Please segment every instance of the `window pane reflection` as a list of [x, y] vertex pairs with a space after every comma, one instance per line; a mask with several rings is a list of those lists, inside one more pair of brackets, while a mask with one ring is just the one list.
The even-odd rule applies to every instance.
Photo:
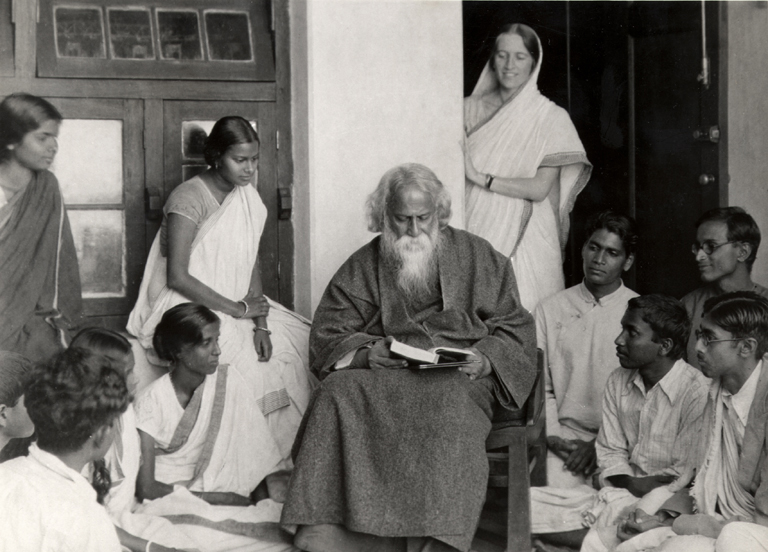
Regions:
[[209, 56], [211, 60], [234, 61], [252, 61], [253, 57], [251, 49], [250, 24], [248, 13], [244, 12], [206, 10], [204, 14], [208, 44]]
[[59, 180], [66, 204], [119, 204], [123, 202], [122, 120], [66, 119], [61, 125], [59, 137], [59, 150], [51, 169]]
[[124, 221], [123, 210], [83, 210], [69, 209], [68, 214], [72, 229], [79, 265], [83, 296], [84, 298], [125, 297], [126, 280], [125, 265]]
[[108, 8], [108, 17], [110, 36], [111, 51], [113, 59], [155, 59], [149, 10], [144, 8], [122, 9], [114, 9]]
[[202, 50], [198, 15], [197, 11], [185, 10], [165, 10], [157, 9], [156, 13], [158, 30], [160, 39], [160, 54], [162, 59], [179, 60], [193, 60], [202, 59]]

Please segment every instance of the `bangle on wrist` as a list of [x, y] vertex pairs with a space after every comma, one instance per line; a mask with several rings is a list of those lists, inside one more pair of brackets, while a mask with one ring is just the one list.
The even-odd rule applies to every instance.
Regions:
[[490, 173], [486, 175], [485, 186], [489, 191], [491, 188], [492, 183], [495, 177], [491, 174]]
[[150, 548], [154, 541], [148, 540], [146, 545], [145, 548], [145, 552], [150, 552]]
[[263, 331], [267, 333], [269, 335], [271, 335], [272, 332], [267, 328], [259, 326], [255, 326], [253, 330], [255, 332], [259, 331]]
[[247, 302], [244, 300], [240, 300], [236, 303], [243, 305], [244, 309], [244, 311], [241, 315], [237, 316], [233, 317], [237, 319], [241, 319], [243, 318], [247, 315], [249, 311], [249, 307]]

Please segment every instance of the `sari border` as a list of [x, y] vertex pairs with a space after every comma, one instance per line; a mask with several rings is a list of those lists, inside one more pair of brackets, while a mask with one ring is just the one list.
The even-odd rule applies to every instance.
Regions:
[[212, 408], [211, 417], [203, 449], [197, 463], [191, 482], [195, 481], [204, 474], [209, 465], [220, 428], [225, 407], [226, 399], [226, 391], [228, 371], [228, 365], [221, 365], [218, 369], [218, 375], [215, 388]]
[[170, 443], [166, 448], [156, 447], [156, 454], [161, 455], [173, 454], [186, 444], [199, 416], [205, 384], [204, 380], [197, 388], [184, 411], [184, 413], [175, 430]]
[[192, 525], [206, 528], [230, 534], [242, 536], [267, 542], [292, 544], [292, 539], [288, 533], [281, 529], [279, 522], [244, 522], [231, 519], [216, 521], [194, 514], [174, 514], [161, 516], [175, 525]]

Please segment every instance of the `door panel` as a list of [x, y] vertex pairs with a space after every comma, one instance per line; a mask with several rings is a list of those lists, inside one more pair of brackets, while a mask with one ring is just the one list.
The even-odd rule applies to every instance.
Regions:
[[[679, 297], [699, 286], [699, 280], [690, 250], [694, 237], [694, 223], [703, 212], [718, 205], [717, 183], [720, 171], [718, 149], [722, 144], [696, 140], [693, 133], [698, 129], [717, 124], [717, 73], [712, 71], [710, 87], [705, 87], [698, 78], [702, 68], [701, 3], [636, 3], [630, 8], [629, 57], [630, 81], [633, 83], [630, 118], [634, 124], [633, 142], [634, 188], [634, 206], [641, 232], [643, 247], [638, 257], [637, 270], [637, 289], [640, 293], [659, 292]], [[716, 32], [708, 42], [711, 67], [717, 67]], [[703, 186], [698, 182], [701, 174], [712, 174], [717, 182]], [[709, 6], [711, 22], [717, 23], [715, 6]]]
[[49, 99], [64, 115], [59, 138], [59, 151], [52, 168], [60, 183], [71, 224], [79, 262], [83, 294], [84, 315], [91, 317], [105, 317], [127, 315], [135, 302], [142, 274], [145, 249], [142, 197], [143, 190], [142, 103], [138, 100]]
[[207, 168], [202, 157], [202, 146], [209, 130], [219, 118], [229, 115], [238, 115], [255, 123], [260, 141], [260, 146], [257, 189], [268, 210], [268, 217], [261, 239], [259, 255], [264, 294], [280, 302], [278, 257], [279, 237], [277, 215], [277, 192], [275, 116], [274, 102], [200, 102], [164, 101], [163, 106], [163, 126], [164, 174], [163, 203], [178, 184]]

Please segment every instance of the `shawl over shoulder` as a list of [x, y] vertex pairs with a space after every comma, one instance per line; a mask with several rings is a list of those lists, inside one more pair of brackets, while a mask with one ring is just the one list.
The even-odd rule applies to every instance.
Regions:
[[381, 262], [379, 251], [380, 236], [374, 239], [351, 256], [342, 266], [330, 282], [316, 311], [310, 337], [310, 353], [312, 369], [321, 379], [328, 375], [336, 362], [349, 352], [389, 335], [410, 345], [426, 349], [437, 346], [469, 347], [474, 346], [488, 357], [497, 377], [494, 392], [501, 405], [508, 408], [520, 407], [529, 396], [536, 374], [535, 329], [531, 315], [520, 305], [514, 273], [508, 259], [497, 252], [484, 240], [464, 231], [446, 227], [442, 232], [443, 242], [438, 254], [439, 273], [443, 302], [442, 310], [431, 315], [421, 324], [414, 321], [397, 286], [395, 274]]
[[[5, 221], [0, 230], [0, 348], [13, 350], [24, 345], [23, 328], [33, 322], [36, 315], [44, 318], [51, 327], [51, 335], [55, 335], [54, 331], [78, 322], [81, 314], [81, 285], [74, 242], [56, 177], [48, 171], [40, 171], [20, 196], [1, 208], [0, 217]], [[59, 264], [57, 275], [57, 255]]]

